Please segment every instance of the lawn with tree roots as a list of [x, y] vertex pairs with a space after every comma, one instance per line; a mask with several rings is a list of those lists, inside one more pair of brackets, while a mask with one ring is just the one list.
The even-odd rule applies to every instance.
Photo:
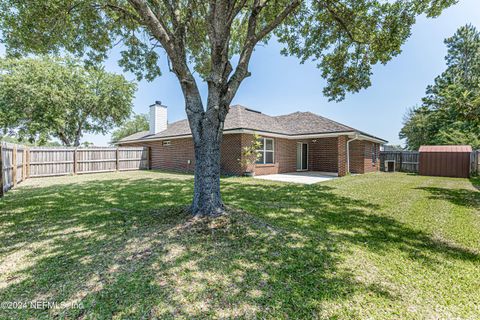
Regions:
[[480, 312], [480, 180], [428, 177], [398, 173], [381, 173], [346, 177], [315, 185], [284, 184], [245, 178], [222, 178], [221, 187], [228, 214], [217, 218], [193, 218], [184, 210], [191, 204], [193, 176], [158, 172], [139, 171], [28, 180], [5, 195], [0, 204], [0, 302], [49, 301], [83, 308], [0, 308], [0, 319], [61, 319], [206, 318], [383, 318], [392, 319], [477, 318]]

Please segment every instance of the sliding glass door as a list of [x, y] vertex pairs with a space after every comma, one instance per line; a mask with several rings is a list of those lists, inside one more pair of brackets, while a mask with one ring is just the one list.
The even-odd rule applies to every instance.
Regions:
[[297, 159], [296, 163], [297, 163], [296, 167], [297, 171], [304, 171], [308, 170], [308, 144], [306, 143], [297, 143]]

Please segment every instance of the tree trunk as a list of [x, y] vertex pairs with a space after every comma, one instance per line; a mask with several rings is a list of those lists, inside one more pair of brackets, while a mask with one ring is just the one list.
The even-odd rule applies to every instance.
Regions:
[[200, 139], [194, 139], [195, 160], [194, 183], [194, 193], [191, 211], [194, 216], [215, 216], [224, 213], [224, 206], [221, 198], [220, 187], [220, 166], [221, 150], [222, 130], [217, 126], [205, 126], [200, 134]]
[[74, 143], [74, 147], [79, 147], [80, 145], [80, 136], [77, 136], [75, 139]]
[[184, 94], [186, 111], [193, 138], [195, 156], [194, 179], [194, 193], [191, 208], [191, 213], [195, 216], [216, 216], [224, 213], [225, 209], [221, 198], [220, 187], [220, 171], [221, 145], [223, 134], [224, 121], [229, 110], [230, 101], [227, 97], [226, 75], [230, 72], [223, 71], [222, 67], [215, 67], [215, 71], [208, 81], [208, 93], [206, 110], [204, 109], [201, 97], [194, 78], [188, 73], [186, 79], [182, 78], [181, 74], [177, 74]]
[[60, 132], [57, 132], [57, 136], [63, 144], [63, 145], [68, 147], [71, 146], [71, 142], [70, 141], [62, 131], [58, 131]]

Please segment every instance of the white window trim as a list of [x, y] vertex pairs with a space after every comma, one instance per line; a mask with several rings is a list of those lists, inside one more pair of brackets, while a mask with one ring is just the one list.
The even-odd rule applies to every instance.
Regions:
[[[275, 162], [275, 140], [274, 138], [270, 138], [262, 137], [258, 139], [264, 140], [263, 141], [263, 149], [255, 150], [258, 152], [263, 153], [263, 161], [262, 163], [258, 163], [258, 162], [255, 164], [274, 164]], [[270, 163], [266, 163], [266, 154], [267, 152], [271, 152], [272, 154], [272, 162]], [[272, 142], [272, 150], [267, 150], [266, 147], [266, 140], [271, 140]]]

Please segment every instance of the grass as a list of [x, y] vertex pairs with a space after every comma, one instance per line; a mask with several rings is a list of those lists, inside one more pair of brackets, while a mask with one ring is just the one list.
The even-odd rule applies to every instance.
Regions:
[[29, 180], [7, 194], [0, 204], [0, 302], [50, 301], [68, 305], [81, 304], [83, 308], [0, 308], [0, 319], [88, 319], [239, 318], [430, 319], [477, 318], [480, 313], [480, 187], [480, 180], [428, 177], [404, 174], [372, 174], [348, 177], [310, 186], [276, 183], [245, 178], [226, 178], [222, 180], [223, 198], [232, 213], [214, 220], [190, 218], [184, 211], [192, 196], [192, 176], [154, 172], [129, 172]]

